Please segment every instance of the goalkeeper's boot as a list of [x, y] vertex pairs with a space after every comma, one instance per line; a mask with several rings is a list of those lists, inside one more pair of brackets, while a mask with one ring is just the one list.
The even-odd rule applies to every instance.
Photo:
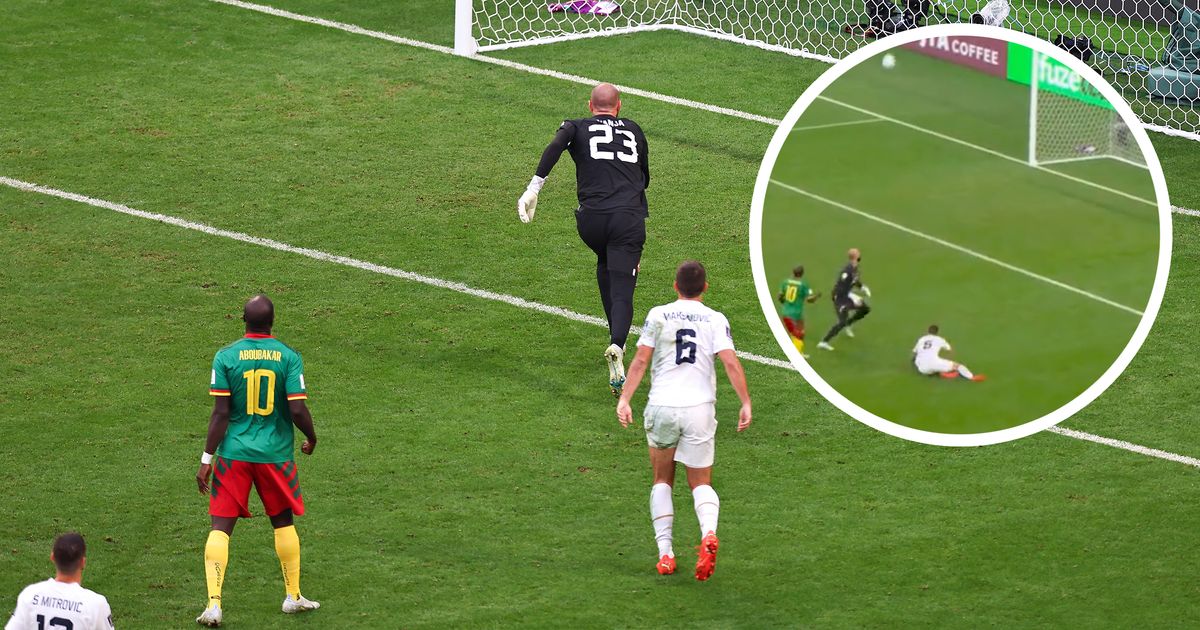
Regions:
[[622, 391], [625, 380], [625, 370], [623, 364], [623, 349], [615, 344], [611, 344], [606, 350], [604, 355], [608, 365], [610, 389], [615, 397], [619, 397]]
[[222, 622], [222, 610], [218, 605], [214, 604], [205, 609], [201, 615], [196, 618], [196, 622], [202, 626], [211, 627], [219, 627]]
[[674, 573], [676, 569], [676, 561], [673, 556], [663, 555], [655, 567], [660, 575], [669, 575]]
[[950, 371], [946, 372], [939, 373], [941, 377], [947, 379], [954, 379], [959, 377], [959, 373], [956, 371]]
[[855, 336], [853, 329], [849, 326], [845, 326], [842, 331], [848, 338], [854, 338]]
[[825, 341], [822, 341], [817, 344], [818, 349], [821, 349], [829, 351], [833, 351], [834, 347]]
[[700, 545], [695, 575], [696, 579], [700, 581], [704, 581], [710, 578], [714, 570], [719, 542], [714, 532], [710, 532], [703, 537]]
[[282, 605], [282, 612], [290, 614], [308, 611], [318, 609], [320, 606], [319, 602], [309, 600], [301, 595], [295, 600], [289, 593], [286, 597]]
[[972, 381], [979, 382], [986, 380], [986, 376], [985, 376], [981, 374], [974, 374], [971, 379]]

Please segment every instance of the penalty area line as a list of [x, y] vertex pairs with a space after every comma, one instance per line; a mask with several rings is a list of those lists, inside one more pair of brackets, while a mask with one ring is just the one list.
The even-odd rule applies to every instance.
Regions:
[[[6, 177], [0, 175], [0, 184], [22, 191], [47, 195], [169, 225], [306, 257], [323, 262], [328, 262], [450, 290], [469, 295], [600, 327], [607, 328], [607, 323], [600, 318], [576, 312], [565, 308], [546, 305], [510, 295], [475, 288], [462, 283], [445, 280], [317, 250], [292, 245], [271, 239], [254, 236], [168, 215], [139, 210], [124, 205]], [[1200, 468], [1200, 461], [1189, 457], [1122, 441], [1060, 427], [1051, 427], [1049, 431], [1071, 438], [1088, 441], [1153, 457]], [[795, 371], [795, 367], [787, 361], [739, 351], [738, 356], [746, 360], [764, 365]], [[640, 335], [640, 328], [632, 327], [631, 332]]]
[[1147, 456], [1154, 457], [1187, 465], [1200, 469], [1200, 459], [1195, 458], [1147, 447], [1124, 441], [1105, 437], [1059, 426], [1054, 426], [1046, 430], [1064, 436], [1108, 446]]
[[[0, 176], [0, 184], [23, 191], [43, 194], [169, 225], [306, 257], [323, 262], [328, 262], [423, 284], [509, 305], [600, 327], [607, 329], [608, 325], [604, 319], [563, 308], [535, 302], [511, 295], [476, 288], [465, 284], [313, 249], [293, 245], [275, 240], [224, 229], [174, 216], [140, 210], [124, 205], [6, 177]], [[746, 360], [775, 367], [794, 369], [790, 362], [738, 350], [738, 356]], [[640, 334], [640, 327], [633, 326], [630, 333]]]

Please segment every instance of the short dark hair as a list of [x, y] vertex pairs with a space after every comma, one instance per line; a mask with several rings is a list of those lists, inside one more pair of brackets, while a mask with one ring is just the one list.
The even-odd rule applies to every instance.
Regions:
[[938, 325], [934, 324], [929, 326], [928, 331], [929, 334], [934, 334], [934, 335], [938, 334], [939, 330], [939, 329]]
[[689, 260], [680, 264], [676, 271], [675, 284], [680, 295], [686, 298], [694, 298], [699, 296], [704, 292], [706, 283], [706, 271], [703, 265], [697, 261]]
[[982, 15], [978, 13], [971, 14], [970, 22], [973, 24], [983, 24], [985, 23], [984, 19]]
[[793, 275], [798, 278], [803, 276], [805, 271], [803, 265], [798, 265], [793, 268]]
[[52, 550], [55, 565], [61, 573], [73, 573], [79, 569], [82, 561], [86, 554], [86, 545], [83, 536], [76, 532], [68, 532], [58, 536], [54, 542]]

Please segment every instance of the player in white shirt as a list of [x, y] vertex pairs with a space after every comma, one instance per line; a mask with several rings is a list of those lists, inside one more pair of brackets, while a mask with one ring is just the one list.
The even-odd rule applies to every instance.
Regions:
[[627, 428], [632, 422], [631, 400], [649, 366], [651, 373], [651, 385], [644, 420], [654, 481], [650, 496], [650, 509], [659, 555], [657, 570], [662, 575], [674, 573], [676, 566], [672, 545], [673, 508], [672, 489], [677, 461], [685, 466], [702, 535], [695, 576], [699, 580], [707, 580], [713, 572], [719, 542], [716, 533], [720, 500], [711, 486], [711, 468], [714, 462], [716, 422], [715, 412], [716, 386], [715, 357], [720, 359], [741, 403], [737, 431], [745, 430], [751, 423], [751, 403], [743, 370], [737, 357], [726, 316], [702, 304], [702, 295], [708, 288], [704, 266], [694, 261], [686, 261], [678, 267], [674, 284], [679, 300], [650, 310], [617, 407], [618, 420]]
[[82, 535], [73, 532], [60, 535], [55, 541], [52, 549], [51, 560], [56, 565], [56, 577], [29, 585], [19, 594], [14, 611], [4, 630], [111, 630], [113, 626], [109, 604], [104, 596], [82, 587], [82, 572], [86, 563], [86, 547]]
[[942, 337], [938, 335], [940, 328], [936, 325], [930, 325], [927, 334], [918, 339], [913, 349], [913, 362], [920, 374], [929, 375], [939, 374], [944, 378], [955, 378], [960, 376], [973, 381], [982, 381], [986, 379], [983, 375], [973, 374], [966, 366], [942, 357], [939, 353], [944, 350], [948, 352], [952, 351], [950, 344]]

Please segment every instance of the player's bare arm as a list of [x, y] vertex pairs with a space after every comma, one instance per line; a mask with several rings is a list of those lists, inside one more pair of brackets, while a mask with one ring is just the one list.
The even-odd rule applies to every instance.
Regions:
[[[230, 417], [230, 398], [226, 396], [219, 396], [214, 398], [214, 405], [207, 434], [204, 453], [209, 454], [214, 454], [224, 438], [228, 428]], [[196, 475], [196, 479], [200, 493], [206, 495], [210, 493], [209, 480], [211, 472], [211, 463], [202, 463]]]
[[288, 401], [288, 403], [293, 423], [305, 436], [306, 440], [301, 444], [301, 452], [308, 455], [312, 454], [317, 443], [317, 438], [313, 421], [311, 414], [304, 400], [300, 399]]
[[815, 303], [822, 295], [822, 293], [818, 291], [812, 291], [806, 299], [806, 303]]
[[533, 220], [535, 214], [539, 194], [549, 174], [560, 158], [562, 154], [569, 147], [574, 131], [573, 125], [565, 121], [560, 127], [550, 143], [543, 152], [535, 173], [525, 191], [518, 200], [518, 215], [522, 222], [527, 223]]
[[654, 349], [652, 347], [639, 345], [626, 375], [626, 381], [617, 405], [617, 417], [623, 427], [628, 427], [632, 422], [632, 410], [630, 404], [630, 400], [644, 376]]
[[750, 426], [752, 419], [751, 402], [744, 370], [734, 350], [726, 349], [717, 353], [723, 364], [730, 382], [741, 402], [737, 431], [741, 432]]

